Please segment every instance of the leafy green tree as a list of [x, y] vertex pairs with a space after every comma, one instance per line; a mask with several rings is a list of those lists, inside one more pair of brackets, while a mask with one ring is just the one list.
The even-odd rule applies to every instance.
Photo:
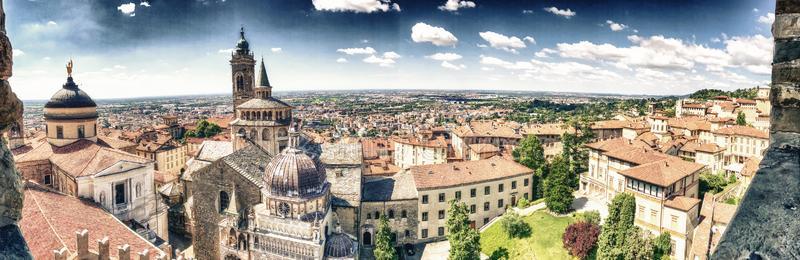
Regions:
[[448, 231], [447, 236], [450, 244], [449, 259], [480, 260], [480, 236], [477, 231], [469, 226], [468, 209], [467, 205], [465, 203], [452, 200], [449, 208], [447, 214], [446, 226]]
[[529, 168], [534, 170], [532, 198], [535, 199], [541, 198], [543, 194], [543, 179], [545, 178], [547, 162], [545, 158], [543, 148], [538, 138], [534, 135], [530, 135], [521, 141], [517, 148], [512, 151], [512, 155], [515, 161]]
[[700, 174], [699, 181], [699, 189], [700, 197], [703, 197], [706, 192], [709, 192], [713, 194], [720, 192], [728, 186], [736, 181], [735, 177], [727, 179], [720, 174], [714, 174], [709, 172], [705, 172]]
[[740, 111], [737, 115], [736, 124], [742, 126], [746, 126], [747, 124], [746, 119], [744, 113]]
[[634, 220], [636, 204], [633, 195], [626, 193], [622, 193], [615, 196], [609, 207], [609, 214], [604, 223], [598, 243], [597, 255], [598, 259], [624, 259], [625, 255], [624, 248], [626, 244], [626, 238], [629, 234], [629, 230], [634, 228]]
[[531, 232], [531, 228], [517, 213], [512, 210], [508, 210], [502, 217], [500, 221], [501, 227], [505, 231], [509, 238], [520, 238], [529, 236]]
[[528, 207], [529, 205], [530, 207], [530, 203], [526, 198], [523, 198], [519, 199], [516, 206], [519, 208], [523, 209]]
[[568, 175], [569, 179], [569, 186], [574, 189], [577, 189], [579, 185], [579, 174], [588, 170], [588, 151], [583, 146], [595, 138], [594, 134], [586, 123], [582, 122], [574, 122], [573, 127], [578, 131], [575, 133], [564, 133], [562, 136], [562, 156], [567, 160], [569, 167]]
[[648, 233], [643, 232], [642, 230], [635, 226], [627, 230], [627, 234], [624, 240], [625, 242], [622, 248], [622, 250], [624, 253], [623, 259], [630, 260], [644, 260], [659, 259], [654, 257], [653, 250], [654, 249], [653, 242]]
[[545, 181], [545, 204], [550, 211], [563, 214], [569, 211], [574, 198], [572, 193], [572, 189], [569, 185], [569, 169], [568, 162], [563, 157], [559, 156], [553, 160], [550, 168], [551, 170]]
[[659, 260], [662, 259], [668, 259], [671, 251], [671, 238], [668, 232], [663, 232], [653, 240], [653, 259]]
[[378, 230], [375, 236], [375, 240], [376, 246], [374, 250], [374, 255], [377, 260], [393, 260], [397, 258], [397, 255], [393, 246], [392, 245], [391, 236], [392, 232], [388, 224], [388, 220], [384, 214], [380, 216], [378, 227]]
[[598, 211], [594, 210], [592, 211], [588, 211], [577, 213], [575, 214], [574, 218], [576, 219], [576, 223], [579, 222], [584, 222], [599, 225], [601, 219], [600, 214]]
[[197, 137], [202, 138], [211, 137], [216, 135], [222, 131], [221, 127], [213, 123], [211, 123], [205, 120], [198, 120], [195, 130], [189, 130], [184, 134], [184, 138], [189, 137]]

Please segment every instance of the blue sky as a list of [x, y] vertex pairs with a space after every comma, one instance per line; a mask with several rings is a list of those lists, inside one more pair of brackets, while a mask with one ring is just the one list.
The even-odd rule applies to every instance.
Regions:
[[101, 98], [226, 93], [230, 91], [229, 51], [237, 41], [239, 26], [244, 25], [252, 50], [266, 61], [271, 82], [277, 91], [292, 90], [409, 88], [420, 89], [485, 89], [653, 94], [684, 94], [702, 88], [736, 89], [768, 83], [772, 46], [770, 27], [773, 20], [774, 0], [723, 1], [535, 1], [441, 0], [419, 1], [387, 0], [202, 0], [170, 1], [6, 0], [8, 32], [15, 50], [15, 70], [10, 82], [22, 99], [46, 99], [65, 81], [64, 65], [71, 56], [75, 62], [75, 78], [91, 96]]

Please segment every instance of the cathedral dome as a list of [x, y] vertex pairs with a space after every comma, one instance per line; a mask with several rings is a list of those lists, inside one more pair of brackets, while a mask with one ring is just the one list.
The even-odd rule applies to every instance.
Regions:
[[72, 77], [68, 77], [67, 82], [63, 85], [62, 89], [58, 90], [45, 105], [45, 108], [73, 108], [96, 107], [96, 104], [89, 95], [79, 88], [77, 84], [74, 83]]
[[315, 196], [320, 194], [324, 191], [325, 185], [325, 174], [313, 159], [300, 150], [290, 147], [273, 157], [269, 164], [267, 165], [264, 176], [265, 193], [268, 195], [306, 198]]
[[329, 258], [352, 258], [355, 253], [356, 246], [353, 240], [352, 240], [346, 235], [342, 233], [333, 233], [327, 240], [325, 246], [325, 255]]

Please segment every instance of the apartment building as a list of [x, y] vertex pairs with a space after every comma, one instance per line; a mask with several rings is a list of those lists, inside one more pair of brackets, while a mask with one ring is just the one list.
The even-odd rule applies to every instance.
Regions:
[[440, 136], [435, 138], [412, 137], [408, 138], [395, 138], [391, 140], [394, 142], [394, 161], [397, 166], [401, 168], [406, 168], [412, 166], [418, 165], [439, 164], [447, 162], [448, 145], [444, 138]]

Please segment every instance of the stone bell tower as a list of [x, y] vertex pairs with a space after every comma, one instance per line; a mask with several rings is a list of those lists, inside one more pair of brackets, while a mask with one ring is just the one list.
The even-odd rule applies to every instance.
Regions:
[[240, 31], [240, 38], [234, 50], [230, 62], [232, 75], [232, 90], [234, 102], [234, 111], [241, 104], [254, 97], [255, 93], [254, 94], [255, 75], [254, 71], [256, 62], [252, 53], [249, 48], [249, 44], [244, 35], [244, 28], [242, 27]]

